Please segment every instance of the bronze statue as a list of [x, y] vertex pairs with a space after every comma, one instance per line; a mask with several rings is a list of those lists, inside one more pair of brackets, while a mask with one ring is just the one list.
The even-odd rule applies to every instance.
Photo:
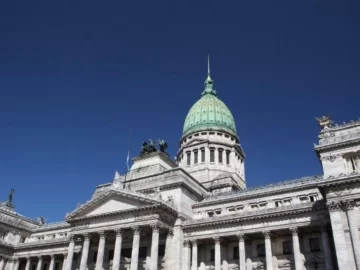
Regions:
[[145, 140], [141, 148], [140, 156], [145, 156], [143, 155], [149, 154], [155, 152], [157, 152], [157, 150], [152, 139], [149, 139], [149, 143], [148, 144]]
[[166, 153], [166, 148], [167, 150], [168, 146], [167, 142], [161, 139], [159, 139], [158, 142], [161, 153], [162, 152]]

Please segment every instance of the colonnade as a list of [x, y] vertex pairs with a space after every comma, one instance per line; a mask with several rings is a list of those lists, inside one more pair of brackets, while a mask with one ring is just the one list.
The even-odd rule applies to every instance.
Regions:
[[[198, 245], [201, 240], [193, 238], [193, 239], [184, 241], [184, 270], [197, 270], [199, 266], [198, 255]], [[304, 262], [303, 263], [300, 248], [298, 231], [298, 227], [291, 227], [289, 229], [292, 235], [293, 253], [295, 264], [295, 270], [302, 270]], [[327, 226], [323, 226], [321, 232], [322, 245], [325, 258], [326, 268], [328, 270], [333, 270], [331, 251], [329, 243], [330, 243], [327, 230]], [[273, 255], [272, 252], [271, 241], [272, 231], [266, 230], [262, 232], [264, 238], [265, 248], [266, 270], [274, 270], [272, 259]], [[246, 270], [246, 263], [245, 240], [247, 235], [241, 233], [237, 235], [239, 255], [239, 270]], [[217, 236], [212, 239], [214, 244], [215, 260], [215, 270], [222, 270], [221, 261], [221, 244], [222, 237]]]

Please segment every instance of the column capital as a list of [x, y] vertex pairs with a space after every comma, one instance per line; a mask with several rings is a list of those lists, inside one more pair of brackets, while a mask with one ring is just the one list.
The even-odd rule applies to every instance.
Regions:
[[74, 234], [70, 234], [69, 237], [70, 242], [74, 242], [75, 240], [75, 235]]
[[102, 231], [98, 232], [100, 239], [105, 239], [107, 234], [105, 231]]
[[68, 258], [67, 257], [68, 253], [66, 252], [63, 253], [64, 259]]
[[355, 205], [355, 201], [353, 200], [348, 200], [343, 204], [345, 205], [345, 209], [348, 211], [349, 210], [353, 210]]
[[26, 256], [25, 258], [28, 262], [29, 260], [30, 262], [31, 258], [30, 256]]
[[89, 241], [91, 238], [91, 234], [89, 233], [85, 233], [83, 234], [84, 240], [85, 240]]
[[190, 241], [188, 240], [184, 240], [183, 242], [183, 246], [189, 248], [190, 246]]
[[154, 224], [150, 224], [150, 228], [151, 227], [153, 232], [159, 232], [161, 227], [162, 226], [158, 223], [152, 223]]
[[190, 240], [192, 244], [192, 246], [197, 246], [198, 242], [198, 240], [194, 238], [195, 239], [192, 239]]
[[39, 261], [40, 259], [42, 262], [43, 257], [42, 259], [42, 255], [37, 256]]
[[214, 238], [213, 236], [213, 239], [215, 243], [215, 244], [219, 244], [221, 242], [221, 238], [219, 236], [215, 236]]
[[329, 210], [331, 212], [340, 211], [341, 209], [341, 202], [339, 201], [334, 201], [327, 204], [328, 211]]
[[239, 233], [238, 235], [237, 233], [237, 237], [239, 241], [240, 242], [244, 242], [244, 234], [243, 233]]
[[118, 229], [114, 229], [114, 231], [116, 234], [116, 236], [118, 236], [122, 237], [123, 235], [123, 230], [120, 228], [116, 228]]
[[132, 228], [134, 235], [139, 235], [141, 232], [141, 227], [139, 226], [133, 226]]
[[270, 239], [271, 237], [271, 232], [268, 230], [264, 230], [266, 231], [262, 231], [263, 235], [264, 235], [265, 239]]
[[298, 227], [294, 226], [295, 227], [290, 227], [289, 229], [291, 232], [293, 236], [297, 236], [299, 231]]

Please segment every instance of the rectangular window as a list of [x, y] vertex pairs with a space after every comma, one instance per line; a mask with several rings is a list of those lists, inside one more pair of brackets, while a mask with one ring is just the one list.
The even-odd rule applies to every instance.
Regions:
[[283, 243], [282, 241], [283, 250], [283, 254], [286, 255], [294, 253], [292, 251], [292, 241], [284, 241]]
[[140, 247], [139, 250], [139, 258], [146, 258], [147, 249], [146, 245], [145, 247]]
[[213, 261], [211, 262], [215, 261], [215, 251], [216, 250], [212, 249], [210, 251], [210, 261]]
[[196, 151], [198, 150], [194, 151], [194, 164], [197, 164], [198, 162], [198, 151]]
[[108, 251], [108, 261], [109, 261], [113, 260], [114, 254], [114, 250], [112, 249]]
[[230, 163], [230, 151], [226, 151], [226, 164], [229, 165]]
[[239, 259], [239, 248], [240, 247], [237, 246], [233, 247], [233, 259]]
[[257, 247], [257, 251], [258, 257], [265, 257], [265, 244], [258, 244]]
[[164, 257], [165, 253], [165, 245], [159, 245], [158, 254], [159, 257]]
[[215, 214], [217, 215], [221, 215], [221, 210], [215, 210]]
[[220, 149], [218, 151], [218, 161], [219, 163], [223, 163], [223, 151], [224, 150]]
[[121, 256], [125, 257], [126, 258], [131, 258], [131, 256], [132, 248], [124, 248], [126, 249], [121, 249]]
[[92, 262], [96, 262], [97, 258], [97, 251], [94, 251], [93, 254], [92, 258]]
[[43, 265], [43, 270], [47, 270], [48, 266], [46, 263]]
[[309, 238], [310, 251], [312, 252], [316, 252], [320, 251], [319, 238]]
[[37, 266], [38, 265], [34, 264], [32, 266], [32, 270], [36, 270]]
[[283, 204], [282, 203], [281, 201], [275, 201], [275, 207], [279, 207]]
[[187, 165], [189, 166], [191, 163], [191, 159], [190, 161], [191, 155], [191, 153], [189, 152], [186, 153], [187, 157]]
[[215, 149], [210, 149], [210, 162], [215, 162]]
[[315, 202], [316, 200], [316, 196], [315, 195], [311, 195], [309, 196], [310, 202]]
[[201, 162], [205, 162], [205, 150], [203, 147], [201, 150]]
[[213, 217], [214, 216], [214, 212], [210, 211], [212, 212], [207, 212], [208, 216], [209, 217]]

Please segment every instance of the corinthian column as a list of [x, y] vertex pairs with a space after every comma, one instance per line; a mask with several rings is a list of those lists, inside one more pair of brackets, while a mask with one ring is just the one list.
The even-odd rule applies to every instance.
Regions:
[[74, 254], [75, 240], [73, 235], [71, 235], [70, 238], [70, 242], [68, 248], [68, 252], [66, 262], [65, 270], [71, 270], [72, 268], [73, 256]]
[[265, 243], [266, 261], [266, 269], [269, 270], [273, 270], [272, 259], [271, 239], [271, 235], [269, 231], [263, 231], [263, 234], [265, 239]]
[[296, 270], [301, 270], [303, 269], [303, 265], [301, 259], [300, 247], [299, 242], [298, 232], [298, 228], [296, 227], [291, 227], [290, 230], [292, 234], [293, 250], [294, 253], [295, 267]]
[[348, 263], [349, 265], [348, 259], [349, 257], [345, 234], [343, 226], [343, 222], [341, 212], [340, 202], [333, 202], [327, 206], [330, 212], [330, 217], [332, 230], [333, 232], [333, 237], [335, 245], [336, 254], [339, 270], [349, 270]]
[[116, 235], [115, 246], [114, 252], [113, 265], [112, 270], [119, 270], [120, 266], [121, 249], [122, 241], [122, 237], [123, 233], [120, 228], [119, 230], [115, 230]]
[[245, 249], [244, 234], [239, 234], [237, 235], [239, 242], [239, 269], [242, 270], [246, 270], [246, 264], [245, 253]]
[[51, 254], [50, 257], [51, 258], [49, 268], [48, 270], [54, 270], [55, 257], [54, 254]]
[[220, 241], [221, 241], [220, 237], [214, 237], [215, 247], [214, 251], [215, 253], [215, 270], [221, 270], [221, 250]]
[[25, 270], [29, 270], [30, 269], [30, 265], [31, 261], [30, 257], [27, 257], [26, 259], [26, 263]]
[[42, 261], [42, 256], [38, 256], [37, 270], [41, 270], [42, 269], [42, 265], [43, 259]]
[[191, 254], [190, 241], [187, 240], [183, 242], [184, 248], [183, 263], [184, 261], [184, 270], [190, 270], [190, 260]]
[[192, 245], [192, 270], [197, 270], [198, 266], [198, 252], [197, 239], [193, 239], [192, 241], [191, 239]]
[[138, 270], [138, 261], [139, 253], [140, 235], [140, 228], [139, 226], [135, 226], [134, 228], [133, 226], [133, 242], [131, 260], [131, 265], [130, 270]]
[[84, 241], [83, 245], [81, 258], [80, 265], [80, 270], [86, 270], [87, 266], [88, 258], [90, 243], [91, 235], [89, 234], [84, 234]]
[[18, 270], [19, 266], [19, 259], [17, 258], [14, 259], [13, 269], [11, 270]]
[[99, 237], [100, 235], [98, 249], [97, 255], [96, 266], [95, 270], [102, 270], [104, 257], [104, 253], [106, 237], [106, 233], [102, 231], [103, 232], [99, 232]]
[[347, 215], [350, 231], [351, 238], [353, 247], [355, 260], [357, 269], [359, 269], [360, 270], [360, 242], [358, 229], [357, 218], [354, 208], [354, 201], [348, 201], [346, 204]]
[[330, 247], [330, 243], [328, 234], [327, 229], [328, 228], [327, 225], [323, 225], [321, 229], [321, 234], [323, 251], [325, 259], [326, 269], [329, 270], [333, 270], [332, 256]]
[[150, 270], [157, 270], [158, 262], [158, 256], [159, 238], [159, 234], [160, 228], [159, 224], [153, 224], [151, 225], [152, 229], [152, 239], [151, 244], [152, 242], [151, 249], [151, 257]]

